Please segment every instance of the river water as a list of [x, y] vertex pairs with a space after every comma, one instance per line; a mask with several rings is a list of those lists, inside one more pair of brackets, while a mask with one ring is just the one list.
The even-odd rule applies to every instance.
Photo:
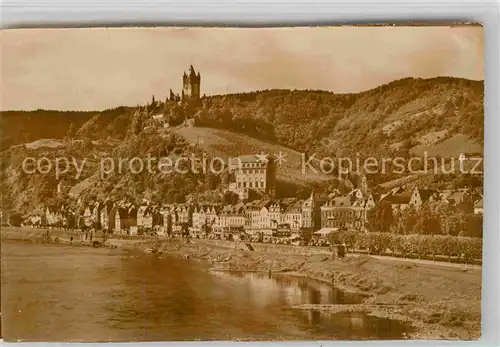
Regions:
[[292, 305], [312, 303], [356, 303], [361, 299], [355, 295], [344, 293], [324, 283], [292, 277], [254, 273], [237, 273], [209, 272], [194, 261], [165, 256], [160, 257], [120, 250], [41, 244], [4, 240], [2, 244], [2, 315], [3, 337], [8, 341], [135, 341], [182, 340], [241, 340], [382, 339], [403, 339], [408, 329], [399, 322], [372, 317], [359, 313], [329, 314], [291, 309]]

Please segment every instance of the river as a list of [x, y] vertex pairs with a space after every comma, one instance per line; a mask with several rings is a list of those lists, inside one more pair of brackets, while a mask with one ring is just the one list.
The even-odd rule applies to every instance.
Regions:
[[195, 261], [165, 256], [161, 257], [123, 250], [83, 247], [4, 240], [2, 244], [2, 321], [4, 339], [8, 341], [136, 341], [193, 340], [260, 340], [397, 339], [404, 338], [408, 328], [399, 322], [373, 317], [360, 313], [329, 314], [291, 309], [292, 304], [355, 303], [361, 299], [355, 295], [344, 293], [327, 284], [294, 277], [256, 273], [236, 273], [210, 272]]

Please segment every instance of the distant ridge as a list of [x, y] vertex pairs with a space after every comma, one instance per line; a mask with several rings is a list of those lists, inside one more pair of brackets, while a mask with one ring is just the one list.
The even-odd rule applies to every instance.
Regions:
[[[366, 153], [412, 150], [417, 153], [427, 146], [431, 151], [441, 143], [457, 135], [463, 136], [459, 140], [442, 147], [449, 151], [461, 141], [468, 146], [456, 150], [470, 150], [476, 152], [482, 148], [484, 125], [484, 82], [451, 77], [438, 77], [426, 79], [407, 77], [360, 93], [340, 94], [318, 90], [296, 90], [274, 89], [231, 94], [206, 96], [200, 106], [186, 109], [175, 104], [157, 101], [154, 107], [144, 106], [151, 113], [143, 117], [145, 122], [152, 113], [163, 113], [172, 126], [178, 125], [188, 118], [195, 118], [198, 126], [224, 129], [285, 146], [302, 152], [311, 151], [337, 155], [351, 155], [359, 151]], [[41, 138], [63, 139], [72, 124], [78, 131], [78, 136], [102, 139], [110, 136], [120, 139], [124, 138], [136, 108], [124, 106], [102, 111], [53, 111], [47, 110], [2, 112], [3, 130], [1, 140], [1, 150], [13, 145], [35, 141]], [[438, 134], [432, 143], [428, 143], [432, 133]]]

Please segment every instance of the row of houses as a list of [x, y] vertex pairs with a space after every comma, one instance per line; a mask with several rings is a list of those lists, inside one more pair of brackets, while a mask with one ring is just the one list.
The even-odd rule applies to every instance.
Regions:
[[134, 234], [151, 230], [161, 233], [169, 234], [174, 233], [201, 233], [209, 231], [218, 232], [231, 232], [244, 231], [250, 234], [261, 233], [272, 233], [279, 229], [287, 230], [289, 235], [293, 232], [298, 233], [305, 228], [313, 229], [321, 227], [321, 218], [320, 201], [313, 192], [308, 199], [289, 198], [285, 199], [263, 199], [231, 205], [214, 205], [176, 204], [156, 206], [146, 202], [137, 205], [128, 201], [80, 203], [76, 211], [71, 211], [67, 206], [53, 207], [46, 207], [44, 215], [31, 217], [31, 222], [51, 226], [71, 226], [78, 229], [93, 228], [130, 234]]
[[47, 206], [44, 216], [36, 216], [41, 225], [62, 226], [71, 225], [76, 228], [93, 228], [118, 233], [134, 234], [153, 231], [159, 234], [182, 234], [225, 233], [244, 232], [250, 235], [261, 234], [280, 237], [295, 237], [309, 231], [313, 232], [323, 229], [343, 227], [363, 231], [367, 229], [369, 211], [382, 202], [390, 204], [394, 212], [403, 211], [411, 207], [418, 209], [424, 204], [430, 202], [439, 202], [452, 205], [468, 213], [482, 213], [482, 196], [466, 190], [435, 190], [417, 187], [408, 189], [396, 187], [383, 194], [374, 194], [364, 187], [360, 187], [342, 196], [338, 191], [326, 197], [319, 197], [313, 191], [307, 199], [292, 198], [278, 199], [267, 198], [227, 205], [172, 204], [159, 206], [148, 203], [136, 204], [128, 201], [80, 203], [75, 213], [66, 206], [62, 206], [56, 209]]
[[411, 189], [406, 189], [401, 186], [394, 188], [380, 196], [378, 200], [387, 202], [392, 206], [393, 212], [400, 212], [412, 207], [417, 209], [426, 203], [443, 204], [454, 207], [465, 213], [483, 214], [483, 197], [481, 193], [475, 192], [468, 189], [449, 189], [441, 190], [415, 187]]

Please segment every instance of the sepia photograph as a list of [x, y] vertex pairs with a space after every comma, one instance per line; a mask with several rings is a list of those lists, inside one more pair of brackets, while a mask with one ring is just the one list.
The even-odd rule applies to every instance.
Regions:
[[352, 340], [478, 340], [481, 335], [481, 303], [483, 250], [484, 34], [481, 24], [445, 23], [437, 25], [372, 25], [246, 28], [188, 27], [115, 27], [2, 29], [0, 41], [2, 51], [0, 151], [1, 161], [1, 338], [9, 342], [271, 341]]

